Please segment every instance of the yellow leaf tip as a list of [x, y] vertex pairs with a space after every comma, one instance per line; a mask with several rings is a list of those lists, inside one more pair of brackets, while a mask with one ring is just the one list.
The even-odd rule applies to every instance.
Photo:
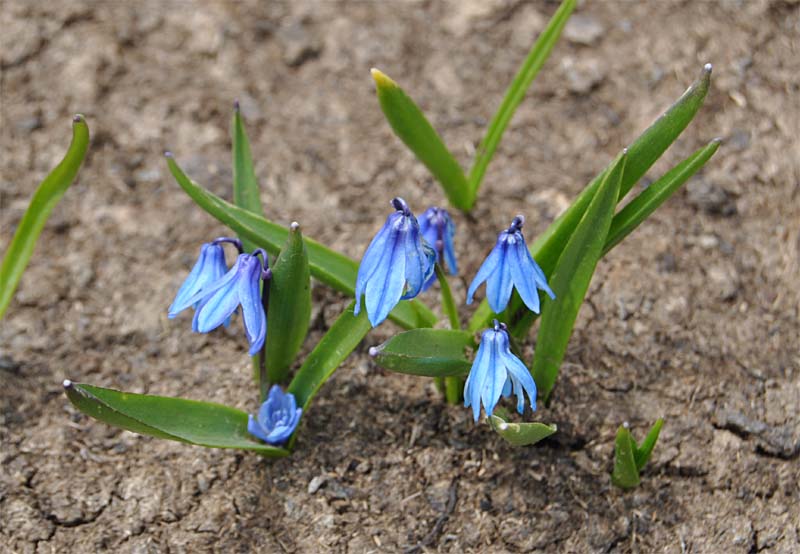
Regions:
[[388, 88], [397, 87], [397, 83], [395, 82], [383, 72], [376, 68], [372, 68], [370, 71], [378, 89], [384, 88]]

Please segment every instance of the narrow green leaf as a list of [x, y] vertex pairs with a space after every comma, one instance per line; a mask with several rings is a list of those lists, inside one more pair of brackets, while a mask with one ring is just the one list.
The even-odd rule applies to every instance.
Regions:
[[318, 390], [330, 377], [336, 369], [356, 347], [371, 328], [365, 309], [357, 317], [353, 313], [355, 302], [351, 302], [322, 338], [317, 345], [308, 356], [288, 387], [288, 391], [294, 394], [298, 404], [306, 410]]
[[626, 425], [621, 425], [618, 430], [615, 442], [615, 456], [611, 479], [613, 484], [618, 487], [625, 489], [629, 489], [634, 488], [639, 485], [640, 481], [639, 471], [634, 458], [634, 452], [635, 444], [629, 430]]
[[[288, 238], [288, 229], [236, 206], [207, 191], [189, 179], [169, 153], [167, 160], [169, 168], [179, 185], [200, 207], [241, 236], [245, 237], [275, 256]], [[322, 282], [349, 295], [353, 296], [358, 267], [357, 262], [320, 244], [307, 236], [304, 240], [306, 246], [311, 274]], [[418, 300], [400, 302], [390, 315], [391, 319], [405, 328], [430, 327], [438, 321], [435, 314]]]
[[429, 170], [442, 186], [450, 203], [457, 208], [465, 211], [470, 209], [473, 203], [472, 193], [462, 169], [418, 106], [399, 86], [396, 82], [380, 71], [373, 68], [371, 72], [376, 85], [376, 91], [380, 106], [387, 120], [395, 133]]
[[549, 56], [562, 31], [575, 7], [577, 0], [564, 0], [534, 44], [509, 87], [501, 104], [494, 116], [479, 147], [468, 178], [469, 186], [472, 193], [472, 203], [476, 200], [478, 190], [490, 162], [501, 140], [502, 136], [518, 106], [522, 101], [530, 85]]
[[554, 434], [557, 430], [557, 426], [537, 422], [521, 423], [509, 423], [497, 415], [491, 415], [489, 418], [490, 425], [501, 437], [514, 446], [525, 446], [532, 445]]
[[473, 335], [465, 331], [445, 329], [415, 329], [398, 334], [379, 346], [370, 348], [369, 352], [379, 366], [401, 373], [433, 377], [460, 376], [470, 373], [471, 364], [465, 356], [465, 348], [475, 346]]
[[[252, 159], [250, 146], [241, 115], [238, 102], [235, 102], [234, 113], [231, 126], [233, 169], [233, 194], [234, 204], [257, 215], [265, 216], [260, 197], [260, 190], [256, 176]], [[246, 251], [252, 251], [256, 247], [247, 239], [240, 236]]]
[[[694, 117], [704, 100], [710, 85], [711, 65], [707, 63], [699, 77], [675, 103], [663, 114], [628, 147], [628, 160], [621, 182], [619, 200], [621, 200], [680, 134]], [[589, 183], [565, 212], [558, 217], [530, 246], [531, 253], [547, 276], [551, 275], [556, 261], [598, 189], [601, 180], [611, 166], [608, 166]], [[489, 323], [496, 315], [492, 313], [485, 298], [470, 321], [468, 329], [474, 331], [487, 327]], [[519, 299], [509, 305], [509, 313], [516, 314], [522, 308]]]
[[65, 380], [64, 387], [68, 398], [80, 411], [102, 422], [141, 434], [212, 448], [229, 448], [253, 451], [268, 457], [282, 457], [289, 454], [288, 450], [264, 444], [253, 439], [247, 431], [248, 415], [244, 412], [223, 405], [184, 399], [128, 393]]
[[663, 418], [658, 418], [639, 447], [634, 445], [634, 457], [638, 471], [641, 471], [649, 460], [659, 436], [663, 423]]
[[621, 177], [626, 163], [626, 157], [624, 152], [617, 159], [601, 181], [598, 191], [576, 228], [557, 263], [549, 283], [556, 296], [555, 301], [546, 296], [542, 306], [542, 320], [538, 336], [532, 371], [541, 396], [547, 400], [556, 380], [577, 315], [584, 298], [606, 239], [618, 197]]
[[618, 244], [646, 219], [665, 201], [706, 163], [717, 150], [720, 144], [720, 139], [715, 139], [678, 164], [637, 196], [614, 216], [604, 248], [604, 255]]
[[305, 338], [310, 323], [311, 305], [310, 273], [307, 253], [299, 224], [293, 223], [290, 227], [289, 236], [285, 245], [271, 268], [272, 276], [270, 283], [266, 345], [266, 365], [270, 383], [279, 383], [285, 380], [289, 369]]
[[0, 265], [0, 320], [7, 308], [33, 252], [38, 238], [50, 214], [65, 192], [74, 180], [87, 152], [89, 141], [89, 129], [83, 116], [77, 114], [73, 119], [73, 136], [69, 147], [62, 161], [48, 174], [35, 191], [30, 203], [17, 228]]

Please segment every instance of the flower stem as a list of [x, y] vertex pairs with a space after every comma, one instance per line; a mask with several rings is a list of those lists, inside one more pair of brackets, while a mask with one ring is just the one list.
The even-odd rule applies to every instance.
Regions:
[[[444, 311], [448, 316], [450, 327], [455, 330], [460, 329], [460, 323], [456, 306], [452, 293], [443, 268], [440, 263], [435, 263], [435, 270], [441, 289], [442, 306]], [[463, 386], [463, 380], [459, 377], [452, 376], [444, 378], [444, 392], [447, 402], [454, 405], [460, 403]], [[437, 387], [442, 388], [440, 382], [437, 382]]]
[[[266, 339], [263, 346], [257, 355], [258, 377], [259, 388], [260, 394], [260, 404], [266, 401], [270, 384], [268, 376], [266, 349], [267, 347]], [[268, 312], [270, 281], [265, 279], [262, 283], [262, 291], [261, 298], [265, 316]]]

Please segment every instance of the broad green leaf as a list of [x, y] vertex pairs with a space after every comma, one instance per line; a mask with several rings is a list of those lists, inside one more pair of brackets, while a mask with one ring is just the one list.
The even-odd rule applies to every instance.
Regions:
[[277, 259], [271, 267], [272, 277], [269, 284], [269, 298], [267, 319], [266, 354], [267, 374], [271, 383], [279, 383], [285, 380], [289, 369], [305, 338], [310, 323], [311, 305], [310, 273], [307, 254], [299, 224], [293, 223], [290, 227], [289, 236]]
[[[189, 196], [204, 210], [240, 235], [247, 238], [274, 256], [278, 253], [288, 236], [288, 229], [236, 206], [207, 191], [189, 179], [177, 164], [169, 153], [166, 159], [170, 170], [178, 183]], [[322, 282], [349, 295], [354, 295], [354, 288], [358, 267], [357, 262], [306, 237], [304, 241], [307, 249], [311, 274]], [[391, 320], [406, 328], [429, 327], [438, 321], [434, 313], [417, 300], [399, 302], [390, 315]]]
[[387, 120], [395, 133], [429, 170], [442, 186], [451, 204], [461, 210], [469, 210], [473, 203], [472, 193], [462, 169], [418, 106], [399, 86], [396, 82], [380, 71], [373, 68], [371, 72], [376, 85], [376, 91], [380, 106]]
[[73, 136], [69, 147], [62, 161], [48, 174], [35, 191], [28, 207], [19, 224], [0, 265], [0, 320], [6, 311], [15, 290], [32, 255], [38, 238], [50, 214], [65, 192], [74, 180], [87, 152], [89, 141], [89, 129], [83, 116], [77, 114], [73, 119]]
[[640, 482], [640, 478], [634, 456], [635, 444], [630, 432], [626, 425], [621, 425], [618, 430], [615, 442], [615, 451], [614, 464], [611, 479], [613, 484], [618, 487], [625, 489], [630, 489], [636, 487]]
[[638, 471], [641, 471], [649, 460], [660, 433], [660, 431], [663, 425], [663, 418], [658, 418], [640, 446], [635, 446], [634, 451], [634, 457]]
[[371, 328], [365, 309], [357, 317], [353, 313], [355, 302], [351, 302], [322, 338], [306, 359], [288, 387], [288, 391], [294, 394], [298, 404], [306, 410], [318, 390], [330, 377], [336, 369], [356, 347]]
[[497, 415], [490, 415], [489, 420], [492, 427], [501, 437], [514, 446], [525, 446], [532, 445], [554, 434], [557, 430], [557, 426], [537, 422], [521, 423], [508, 423], [504, 419]]
[[[234, 113], [231, 126], [233, 169], [233, 196], [234, 204], [257, 215], [264, 216], [260, 195], [260, 191], [254, 168], [249, 141], [243, 123], [238, 102], [234, 106]], [[256, 248], [247, 238], [240, 237], [247, 252], [252, 251]]]
[[663, 176], [628, 203], [613, 219], [604, 248], [604, 255], [618, 244], [646, 219], [665, 201], [706, 163], [717, 150], [720, 144], [720, 139], [715, 139], [672, 168]]
[[601, 181], [598, 191], [576, 228], [557, 263], [549, 283], [556, 296], [555, 301], [546, 296], [542, 306], [542, 320], [538, 335], [532, 370], [533, 376], [542, 397], [547, 400], [556, 380], [573, 327], [604, 245], [613, 215], [620, 189], [620, 180], [626, 164], [626, 157], [624, 153], [619, 156]]
[[549, 56], [562, 31], [575, 7], [577, 0], [564, 0], [534, 44], [509, 87], [501, 104], [494, 116], [481, 143], [478, 148], [468, 179], [472, 202], [474, 204], [480, 186], [488, 166], [501, 140], [502, 136], [518, 106], [522, 101], [530, 85]]
[[472, 334], [464, 331], [445, 329], [415, 329], [398, 334], [379, 346], [370, 348], [369, 352], [379, 366], [401, 373], [433, 377], [460, 376], [470, 373], [471, 364], [466, 357], [464, 350], [468, 347], [474, 348], [475, 344]]
[[[680, 134], [696, 114], [704, 100], [710, 84], [711, 65], [707, 63], [699, 77], [675, 103], [663, 114], [628, 147], [628, 159], [620, 186], [619, 202]], [[597, 191], [602, 178], [611, 166], [609, 166], [594, 178], [584, 189], [565, 212], [558, 217], [530, 246], [531, 253], [546, 275], [550, 276], [560, 254]], [[484, 299], [470, 321], [469, 328], [473, 332], [486, 327], [495, 316]], [[517, 297], [517, 302], [509, 305], [509, 313], [516, 314], [522, 305]]]
[[229, 448], [253, 451], [268, 457], [282, 457], [289, 454], [288, 450], [264, 444], [251, 437], [247, 431], [248, 413], [219, 404], [176, 398], [128, 393], [69, 381], [64, 381], [65, 391], [70, 401], [82, 412], [101, 421], [133, 432], [195, 445], [217, 448]]

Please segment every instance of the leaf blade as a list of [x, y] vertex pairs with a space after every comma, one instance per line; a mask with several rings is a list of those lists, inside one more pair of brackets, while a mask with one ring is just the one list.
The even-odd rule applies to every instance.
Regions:
[[538, 422], [518, 423], [509, 423], [497, 415], [490, 415], [489, 420], [490, 424], [495, 431], [506, 441], [515, 446], [527, 446], [532, 445], [554, 434], [557, 430], [557, 425], [550, 425]]
[[623, 152], [616, 160], [601, 182], [596, 194], [576, 228], [557, 263], [552, 275], [551, 286], [556, 296], [555, 301], [546, 297], [542, 307], [542, 317], [532, 369], [533, 376], [542, 397], [547, 400], [556, 380], [573, 327], [604, 245], [619, 194], [621, 177], [626, 163], [626, 157]]
[[0, 265], [0, 319], [2, 319], [35, 248], [37, 240], [52, 211], [75, 178], [88, 150], [89, 140], [89, 129], [83, 116], [77, 114], [73, 119], [73, 134], [71, 142], [63, 159], [45, 178], [38, 186], [13, 236]]
[[465, 355], [465, 348], [474, 346], [473, 335], [465, 331], [446, 329], [416, 329], [397, 334], [379, 346], [370, 348], [370, 354], [380, 366], [393, 371], [406, 374], [431, 377], [462, 376], [470, 372], [471, 366]]
[[623, 489], [632, 489], [639, 485], [640, 478], [634, 457], [634, 442], [629, 430], [625, 425], [621, 425], [618, 429], [615, 441], [615, 451], [614, 464], [611, 477], [612, 483], [616, 486]]
[[[231, 127], [232, 149], [233, 195], [234, 204], [257, 215], [264, 217], [263, 207], [260, 196], [260, 190], [256, 176], [248, 137], [245, 129], [238, 102], [235, 104]], [[248, 239], [241, 237], [246, 251], [251, 251], [256, 248]]]
[[642, 442], [641, 446], [637, 445], [634, 445], [634, 458], [638, 471], [642, 470], [649, 460], [657, 441], [664, 422], [663, 418], [658, 418]]
[[127, 393], [91, 385], [65, 381], [64, 386], [68, 398], [80, 411], [100, 421], [138, 433], [195, 445], [216, 448], [250, 450], [269, 457], [282, 457], [289, 454], [288, 450], [256, 442], [247, 432], [248, 415], [242, 411], [218, 404], [177, 398]]
[[462, 169], [431, 124], [417, 105], [396, 82], [374, 67], [371, 71], [376, 87], [376, 91], [380, 107], [395, 134], [428, 169], [441, 185], [450, 203], [457, 208], [465, 211], [470, 209], [473, 203], [472, 194]]
[[468, 177], [468, 181], [474, 203], [477, 193], [489, 164], [509, 123], [531, 84], [551, 52], [570, 16], [576, 5], [577, 0], [564, 0], [559, 7], [544, 30], [539, 36], [526, 57], [508, 89], [489, 126], [486, 133], [479, 146]]
[[[204, 210], [240, 235], [245, 236], [272, 255], [276, 255], [287, 238], [289, 232], [287, 228], [251, 213], [230, 203], [207, 191], [189, 179], [170, 154], [167, 158], [168, 167], [181, 188]], [[335, 289], [354, 296], [354, 288], [358, 267], [355, 261], [344, 255], [329, 249], [315, 240], [304, 237], [309, 259], [309, 265], [312, 276]], [[437, 319], [433, 312], [417, 299], [407, 302], [400, 302], [390, 314], [391, 319], [405, 328], [427, 327], [433, 325]]]

